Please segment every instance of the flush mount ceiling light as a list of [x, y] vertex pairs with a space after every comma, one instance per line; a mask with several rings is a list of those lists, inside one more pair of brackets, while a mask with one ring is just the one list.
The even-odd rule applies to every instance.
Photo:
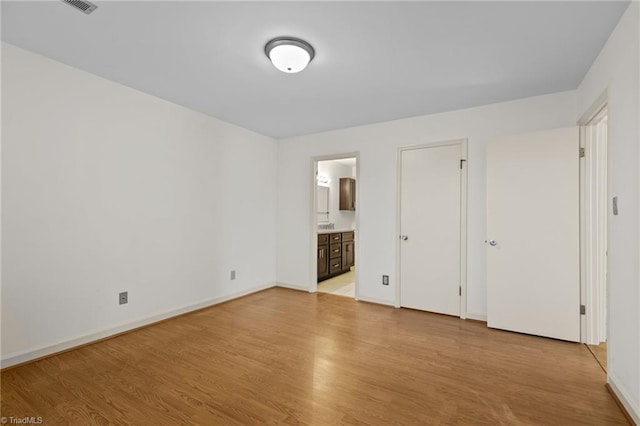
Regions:
[[268, 42], [265, 46], [265, 53], [277, 69], [286, 73], [296, 73], [302, 71], [314, 57], [315, 52], [313, 48], [310, 44], [303, 40], [291, 37], [278, 37]]

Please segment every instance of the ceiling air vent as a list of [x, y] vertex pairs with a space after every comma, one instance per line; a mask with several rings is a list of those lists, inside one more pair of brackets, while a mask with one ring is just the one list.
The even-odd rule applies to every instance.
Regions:
[[88, 1], [84, 0], [61, 0], [65, 3], [79, 10], [88, 15], [89, 14], [93, 12], [98, 6]]

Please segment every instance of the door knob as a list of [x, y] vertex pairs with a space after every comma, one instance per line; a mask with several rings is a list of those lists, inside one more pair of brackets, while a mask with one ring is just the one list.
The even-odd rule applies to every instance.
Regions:
[[497, 241], [495, 240], [489, 240], [488, 242], [491, 246], [495, 246], [497, 245]]
[[404, 235], [402, 235], [400, 236], [401, 240], [406, 241], [408, 240], [408, 236]]

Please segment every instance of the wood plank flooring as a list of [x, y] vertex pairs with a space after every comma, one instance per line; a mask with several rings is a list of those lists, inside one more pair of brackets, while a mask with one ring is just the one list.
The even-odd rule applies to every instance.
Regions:
[[607, 348], [607, 344], [606, 342], [599, 345], [589, 345], [588, 347], [595, 358], [601, 366], [606, 373], [607, 367], [607, 354], [606, 356]]
[[379, 306], [328, 294], [315, 294], [275, 288], [4, 372], [1, 376], [1, 416], [42, 416], [45, 424], [225, 425], [294, 424], [324, 425], [345, 424], [396, 425], [403, 424], [478, 425], [601, 425], [628, 424], [604, 386], [605, 375], [585, 346], [489, 329], [482, 323], [404, 309]]

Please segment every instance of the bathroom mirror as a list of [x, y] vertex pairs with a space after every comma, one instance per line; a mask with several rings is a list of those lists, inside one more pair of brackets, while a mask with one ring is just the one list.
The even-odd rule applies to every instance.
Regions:
[[317, 186], [317, 209], [318, 223], [324, 223], [329, 222], [329, 187], [323, 186]]

